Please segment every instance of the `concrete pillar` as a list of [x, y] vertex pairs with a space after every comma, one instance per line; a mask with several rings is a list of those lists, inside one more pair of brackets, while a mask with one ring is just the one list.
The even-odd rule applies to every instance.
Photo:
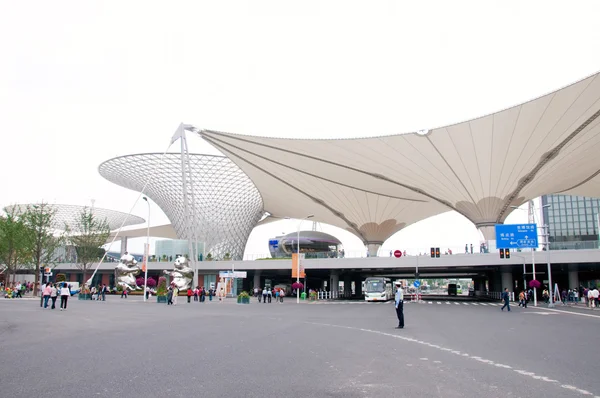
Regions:
[[355, 278], [355, 294], [359, 297], [363, 296], [362, 295], [362, 278], [358, 277], [359, 278]]
[[262, 287], [260, 283], [261, 272], [260, 270], [256, 270], [254, 274], [253, 283], [253, 288], [255, 288], [257, 287], [262, 289]]
[[333, 293], [337, 293], [339, 290], [339, 272], [337, 271], [331, 271], [330, 277], [329, 290], [329, 291]]
[[578, 268], [577, 264], [570, 264], [568, 267], [568, 289], [578, 289], [580, 285], [579, 280], [578, 272]]
[[366, 245], [368, 252], [368, 256], [371, 257], [377, 257], [378, 251], [381, 246], [383, 242], [367, 242]]
[[344, 293], [345, 297], [349, 297], [352, 295], [352, 291], [351, 286], [352, 279], [350, 274], [345, 274], [344, 277]]
[[123, 256], [127, 250], [127, 237], [121, 237], [121, 248], [120, 252], [121, 256]]
[[512, 268], [510, 267], [502, 267], [501, 270], [501, 285], [502, 283], [501, 291], [505, 291], [503, 290], [507, 287], [509, 292], [514, 292], [514, 283], [512, 275]]
[[482, 234], [488, 250], [491, 254], [496, 251], [495, 222], [488, 223], [484, 223], [480, 223], [476, 224], [476, 226], [480, 232]]

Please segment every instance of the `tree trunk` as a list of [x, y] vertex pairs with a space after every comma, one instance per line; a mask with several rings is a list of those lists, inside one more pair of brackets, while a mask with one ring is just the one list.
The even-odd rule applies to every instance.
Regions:
[[86, 283], [87, 271], [84, 266], [83, 271], [83, 278], [82, 285], [80, 287], [82, 290], [83, 288], [84, 287]]
[[34, 274], [35, 274], [34, 287], [33, 292], [33, 296], [36, 297], [38, 293], [38, 285], [40, 281], [39, 276], [40, 278], [40, 275], [39, 266], [38, 266], [35, 271]]

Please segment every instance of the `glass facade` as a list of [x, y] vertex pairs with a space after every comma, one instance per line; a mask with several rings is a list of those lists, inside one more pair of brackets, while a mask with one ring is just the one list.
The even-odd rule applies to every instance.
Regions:
[[580, 196], [562, 195], [546, 195], [541, 198], [542, 202], [542, 206], [551, 205], [547, 207], [543, 207], [543, 224], [548, 225], [551, 250], [559, 249], [598, 248], [598, 214], [600, 207], [600, 200], [596, 198], [592, 198]]

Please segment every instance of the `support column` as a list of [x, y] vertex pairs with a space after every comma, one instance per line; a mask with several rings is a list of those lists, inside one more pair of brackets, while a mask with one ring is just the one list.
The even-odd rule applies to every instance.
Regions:
[[346, 299], [352, 295], [352, 291], [351, 286], [352, 279], [350, 274], [345, 274], [344, 277], [344, 295]]
[[339, 272], [337, 271], [331, 271], [330, 277], [329, 290], [332, 294], [337, 295], [339, 291]]
[[258, 287], [258, 288], [262, 290], [262, 288], [260, 282], [261, 276], [261, 272], [262, 271], [259, 270], [255, 271], [253, 279], [253, 289]]
[[125, 237], [121, 237], [121, 248], [120, 252], [121, 256], [123, 256], [127, 250], [127, 240], [128, 238], [124, 236]]
[[502, 286], [501, 291], [505, 291], [503, 290], [507, 287], [509, 292], [514, 292], [514, 283], [512, 275], [512, 268], [510, 267], [502, 267], [501, 270], [501, 280]]
[[496, 251], [495, 222], [484, 222], [482, 223], [477, 223], [476, 226], [482, 235], [484, 240], [486, 244], [487, 250], [491, 253]]
[[383, 242], [366, 242], [366, 246], [368, 251], [368, 256], [371, 257], [377, 257], [378, 251], [381, 246]]
[[358, 277], [356, 277], [354, 283], [355, 281], [355, 293], [358, 297], [362, 297], [362, 278]]
[[578, 265], [576, 264], [570, 264], [568, 267], [568, 289], [578, 289], [580, 285], [579, 280], [578, 269]]

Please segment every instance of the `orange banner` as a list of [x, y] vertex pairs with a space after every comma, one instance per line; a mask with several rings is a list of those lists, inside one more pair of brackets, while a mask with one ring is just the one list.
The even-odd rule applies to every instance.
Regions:
[[[292, 256], [292, 278], [298, 278], [298, 253], [293, 253]], [[304, 255], [304, 253], [300, 253], [300, 262], [299, 266], [300, 270], [300, 274], [299, 277], [301, 278], [305, 278], [306, 276], [303, 263]]]

